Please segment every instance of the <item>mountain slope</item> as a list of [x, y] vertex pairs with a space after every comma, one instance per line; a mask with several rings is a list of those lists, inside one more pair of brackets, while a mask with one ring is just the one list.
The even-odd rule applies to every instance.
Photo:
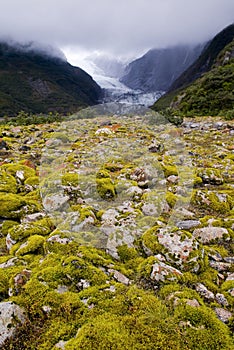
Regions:
[[199, 55], [202, 49], [202, 44], [194, 47], [188, 46], [177, 46], [164, 49], [154, 49], [149, 51], [142, 57], [132, 62], [127, 66], [125, 75], [121, 79], [122, 82], [129, 87], [135, 89], [139, 89], [145, 92], [157, 91], [161, 90], [166, 91], [175, 79], [189, 66], [190, 66]]
[[220, 52], [224, 49], [225, 46], [229, 44], [232, 40], [234, 36], [234, 23], [226, 28], [216, 35], [204, 49], [202, 53], [198, 59], [183, 73], [174, 82], [170, 87], [169, 91], [173, 91], [179, 88], [186, 86], [198, 78], [204, 73], [210, 70]]
[[79, 108], [98, 103], [102, 90], [88, 74], [80, 68], [74, 67], [64, 60], [60, 58], [47, 55], [44, 52], [25, 50], [17, 48], [5, 43], [0, 43], [0, 116], [7, 115], [14, 116], [21, 110], [32, 113], [47, 113], [51, 111], [56, 111], [62, 113], [67, 113], [74, 112]]
[[234, 74], [233, 55], [234, 23], [223, 30], [215, 36], [203, 51], [201, 55], [188, 70], [183, 73], [172, 85], [167, 93], [163, 96], [153, 105], [152, 109], [159, 111], [171, 107], [176, 111], [180, 111], [191, 116], [194, 112], [198, 115], [208, 114], [212, 115], [232, 109], [234, 104], [233, 95], [234, 85]]

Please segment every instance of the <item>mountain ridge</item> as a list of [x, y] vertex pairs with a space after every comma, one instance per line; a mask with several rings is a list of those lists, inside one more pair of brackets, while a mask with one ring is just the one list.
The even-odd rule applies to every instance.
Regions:
[[23, 110], [28, 113], [47, 113], [51, 112], [68, 113], [72, 113], [80, 108], [96, 104], [102, 96], [102, 90], [89, 74], [81, 69], [73, 66], [60, 57], [52, 57], [42, 52], [33, 50], [25, 51], [12, 46], [2, 41], [0, 44], [0, 117], [7, 114], [13, 116]]

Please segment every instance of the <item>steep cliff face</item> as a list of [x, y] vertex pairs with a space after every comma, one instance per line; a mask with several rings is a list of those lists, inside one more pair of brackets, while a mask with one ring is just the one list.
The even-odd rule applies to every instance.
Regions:
[[88, 74], [80, 68], [74, 67], [67, 62], [64, 58], [48, 55], [44, 52], [32, 50], [26, 50], [21, 47], [17, 47], [4, 43], [0, 43], [0, 116], [7, 114], [11, 116], [16, 114], [21, 110], [32, 113], [47, 113], [51, 111], [55, 111], [65, 113], [75, 112], [80, 107], [96, 104], [101, 96], [102, 90]]
[[234, 23], [224, 29], [213, 38], [206, 46], [202, 52], [199, 58], [185, 71], [178, 77], [170, 87], [168, 91], [173, 91], [180, 88], [186, 86], [197, 79], [204, 73], [210, 70], [217, 58], [220, 53], [224, 48], [227, 45], [233, 40], [234, 36]]
[[170, 86], [177, 77], [192, 64], [199, 55], [202, 49], [202, 45], [194, 46], [178, 46], [162, 49], [155, 49], [148, 51], [145, 55], [129, 64], [126, 69], [125, 74], [121, 79], [122, 82], [129, 87], [135, 89], [139, 89], [145, 92], [158, 91], [158, 90], [167, 91]]
[[163, 96], [154, 104], [153, 109], [158, 110], [164, 110], [169, 107], [175, 112], [187, 115], [211, 115], [226, 114], [233, 109], [234, 101], [234, 81], [233, 77], [234, 65], [234, 25], [232, 24], [216, 35], [205, 48], [200, 56], [188, 70], [183, 73], [172, 85], [167, 93]]

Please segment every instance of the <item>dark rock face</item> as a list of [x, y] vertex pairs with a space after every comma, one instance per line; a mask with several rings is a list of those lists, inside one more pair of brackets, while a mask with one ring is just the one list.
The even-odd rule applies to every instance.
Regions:
[[176, 78], [194, 62], [199, 55], [202, 49], [202, 45], [198, 45], [194, 47], [179, 46], [163, 49], [155, 49], [148, 51], [145, 55], [129, 64], [124, 75], [121, 80], [124, 84], [133, 89], [139, 89], [145, 92], [150, 92], [159, 90], [166, 91]]

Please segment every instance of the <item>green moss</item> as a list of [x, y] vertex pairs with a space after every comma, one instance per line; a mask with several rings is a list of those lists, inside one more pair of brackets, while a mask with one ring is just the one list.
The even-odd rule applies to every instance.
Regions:
[[189, 349], [195, 350], [215, 350], [220, 349], [231, 350], [233, 346], [233, 342], [229, 331], [227, 326], [222, 323], [217, 317], [214, 312], [205, 306], [201, 306], [196, 308], [188, 305], [182, 305], [176, 307], [175, 312], [175, 318], [180, 325], [182, 331]]
[[32, 223], [20, 224], [9, 229], [8, 233], [9, 233], [12, 239], [16, 241], [20, 241], [30, 236], [37, 235], [44, 235], [42, 236], [49, 234], [51, 230], [47, 223], [48, 223], [47, 219], [43, 219]]
[[68, 186], [77, 187], [79, 183], [79, 178], [77, 173], [65, 173], [62, 177], [62, 185], [64, 186]]
[[23, 215], [24, 211], [24, 207], [26, 204], [26, 200], [19, 195], [15, 194], [5, 193], [0, 193], [0, 204], [1, 202], [0, 211], [0, 217], [12, 219], [18, 219]]
[[150, 250], [152, 254], [154, 254], [163, 253], [165, 250], [164, 246], [159, 243], [157, 236], [159, 228], [158, 226], [154, 226], [146, 231], [143, 235], [142, 238], [142, 242], [145, 247]]
[[177, 196], [173, 193], [169, 191], [166, 192], [166, 197], [165, 197], [167, 202], [172, 209], [175, 205], [177, 201]]
[[17, 193], [17, 186], [15, 178], [4, 170], [3, 171], [0, 167], [0, 192], [15, 193]]
[[0, 167], [5, 170], [7, 174], [9, 174], [15, 177], [18, 170], [19, 171], [23, 173], [24, 180], [30, 177], [34, 177], [36, 174], [35, 175], [35, 170], [27, 166], [20, 164], [5, 164]]
[[177, 176], [178, 174], [177, 168], [176, 166], [171, 164], [161, 163], [164, 173], [164, 174], [166, 178], [172, 175], [173, 175]]
[[114, 184], [110, 178], [100, 178], [102, 179], [97, 178], [96, 181], [97, 187], [97, 191], [99, 195], [102, 199], [112, 199], [116, 196], [116, 192]]
[[17, 250], [16, 255], [19, 256], [20, 256], [31, 253], [36, 254], [43, 254], [44, 252], [44, 248], [45, 238], [39, 235], [34, 235], [30, 237], [29, 237], [27, 241]]
[[4, 220], [3, 224], [2, 225], [2, 229], [1, 231], [4, 236], [7, 236], [9, 229], [13, 227], [14, 226], [18, 225], [19, 224], [15, 221], [9, 220]]
[[29, 177], [25, 180], [24, 184], [25, 182], [25, 185], [29, 185], [35, 187], [39, 186], [39, 177], [37, 176], [31, 176], [33, 177]]

